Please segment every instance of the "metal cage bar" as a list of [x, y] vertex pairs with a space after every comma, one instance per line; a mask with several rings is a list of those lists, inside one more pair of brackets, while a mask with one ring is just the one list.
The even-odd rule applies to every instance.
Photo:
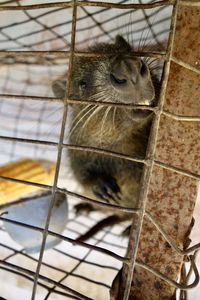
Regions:
[[[135, 109], [148, 109], [153, 111], [155, 115], [153, 127], [151, 132], [150, 141], [146, 157], [145, 159], [140, 159], [91, 147], [78, 146], [65, 144], [64, 139], [65, 128], [67, 116], [67, 108], [69, 103], [77, 103], [88, 104], [88, 101], [70, 99], [68, 94], [66, 99], [61, 99], [46, 97], [39, 97], [16, 95], [0, 95], [3, 99], [16, 100], [20, 99], [25, 101], [29, 99], [39, 101], [62, 101], [64, 107], [59, 142], [57, 143], [46, 141], [42, 141], [27, 139], [14, 138], [7, 136], [0, 136], [0, 140], [15, 141], [24, 143], [48, 145], [56, 147], [58, 152], [57, 156], [56, 169], [53, 186], [49, 186], [17, 179], [0, 176], [0, 179], [13, 181], [18, 183], [38, 186], [44, 189], [48, 189], [52, 191], [52, 200], [50, 204], [47, 216], [45, 229], [9, 220], [2, 216], [0, 218], [1, 220], [43, 232], [43, 240], [40, 251], [36, 272], [33, 272], [29, 270], [1, 260], [0, 265], [4, 265], [5, 270], [12, 270], [23, 272], [29, 279], [34, 277], [34, 284], [32, 294], [32, 300], [35, 299], [38, 284], [42, 284], [39, 279], [50, 282], [64, 290], [63, 294], [67, 296], [70, 291], [70, 297], [75, 297], [72, 299], [91, 299], [62, 284], [45, 277], [40, 274], [40, 273], [47, 234], [56, 236], [63, 240], [83, 246], [90, 249], [104, 253], [113, 257], [120, 261], [124, 262], [124, 272], [128, 272], [123, 298], [123, 300], [128, 300], [134, 268], [137, 265], [153, 273], [175, 287], [184, 290], [191, 288], [197, 285], [199, 281], [199, 276], [193, 258], [191, 258], [191, 271], [193, 269], [195, 273], [195, 279], [193, 283], [188, 285], [188, 283], [182, 284], [177, 283], [145, 264], [140, 263], [136, 261], [137, 252], [143, 220], [145, 216], [149, 219], [172, 247], [178, 252], [183, 255], [188, 254], [200, 248], [199, 244], [185, 250], [180, 249], [171, 239], [164, 230], [152, 216], [145, 209], [145, 202], [147, 197], [153, 165], [158, 165], [163, 168], [165, 168], [198, 180], [200, 179], [200, 175], [195, 174], [163, 163], [154, 159], [154, 155], [159, 123], [160, 117], [163, 114], [169, 117], [178, 120], [191, 121], [200, 122], [200, 117], [181, 116], [167, 111], [163, 108], [164, 99], [167, 81], [169, 73], [169, 68], [171, 61], [178, 61], [172, 56], [172, 51], [178, 6], [191, 6], [194, 4], [187, 1], [171, 0], [157, 1], [146, 4], [118, 4], [103, 2], [73, 0], [62, 3], [55, 3], [20, 6], [0, 6], [0, 11], [16, 10], [28, 10], [44, 8], [59, 7], [63, 8], [72, 6], [73, 10], [71, 40], [71, 51], [0, 51], [1, 56], [9, 55], [14, 57], [19, 56], [44, 56], [53, 55], [57, 58], [64, 58], [69, 57], [70, 62], [69, 67], [68, 84], [70, 85], [74, 56], [82, 56], [93, 57], [97, 55], [93, 53], [87, 53], [75, 50], [76, 24], [77, 20], [76, 15], [78, 7], [92, 6], [97, 7], [124, 9], [147, 9], [167, 5], [173, 5], [173, 13], [171, 27], [171, 33], [166, 53], [148, 52], [143, 52], [133, 53], [133, 55], [140, 56], [151, 56], [165, 60], [165, 66], [160, 101], [157, 107], [153, 108], [139, 106]], [[81, 151], [88, 151], [137, 162], [144, 164], [144, 170], [140, 198], [143, 204], [142, 209], [134, 210], [105, 203], [98, 203], [94, 200], [58, 187], [58, 179], [62, 152], [63, 148], [75, 149]], [[100, 206], [111, 207], [130, 213], [140, 215], [140, 224], [138, 228], [137, 237], [131, 235], [130, 240], [136, 240], [134, 248], [129, 243], [128, 254], [125, 258], [100, 247], [78, 242], [64, 236], [56, 234], [48, 229], [56, 191], [61, 191], [69, 195], [74, 196], [86, 201], [95, 203]], [[104, 102], [97, 105], [110, 105], [123, 107], [128, 105], [114, 103]], [[199, 73], [198, 69], [193, 67], [192, 70]], [[184, 67], [191, 69], [191, 67], [184, 64]], [[3, 206], [4, 210], [10, 204]], [[182, 60], [177, 63], [183, 64]], [[70, 90], [68, 85], [68, 91]]]

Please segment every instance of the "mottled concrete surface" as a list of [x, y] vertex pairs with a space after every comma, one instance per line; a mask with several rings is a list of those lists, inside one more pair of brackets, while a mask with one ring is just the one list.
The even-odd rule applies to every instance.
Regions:
[[200, 122], [177, 121], [163, 115], [160, 120], [160, 126], [157, 143], [156, 160], [164, 162], [170, 165], [175, 166], [193, 173], [200, 174], [200, 162], [199, 158], [200, 148], [199, 138], [200, 126]]
[[[172, 239], [176, 242], [178, 246], [183, 247], [184, 242], [188, 242], [186, 237], [192, 217], [195, 202], [197, 194], [197, 181], [195, 180], [168, 170], [163, 169], [155, 166], [153, 170], [148, 197], [147, 207], [146, 208], [164, 229]], [[142, 261], [171, 278], [177, 280], [178, 275], [182, 261], [182, 256], [176, 253], [165, 240], [162, 236], [149, 221], [145, 218], [142, 230], [142, 237], [139, 245], [138, 258], [137, 256], [138, 261]], [[144, 271], [140, 268], [136, 268], [134, 283], [134, 287], [132, 293], [137, 297], [133, 299], [171, 299], [174, 289], [148, 272]]]
[[[192, 116], [200, 116], [200, 75], [173, 62], [171, 62], [171, 67], [169, 77], [169, 81], [167, 86], [165, 103], [163, 108], [167, 111], [175, 113], [173, 114]], [[200, 52], [200, 47], [199, 50]]]
[[[199, 97], [200, 93], [199, 87], [200, 75], [193, 70], [183, 67], [184, 63], [198, 69], [200, 66], [200, 9], [196, 7], [185, 7], [178, 7], [177, 23], [173, 51], [173, 57], [177, 60], [182, 61], [181, 65], [171, 61], [170, 70], [165, 97], [164, 110], [171, 113], [183, 116], [200, 116], [200, 101]], [[194, 208], [197, 197], [197, 191], [198, 181], [183, 174], [179, 174], [173, 171], [154, 166], [151, 178], [146, 209], [151, 213], [162, 226], [169, 235], [181, 248], [188, 245], [188, 229], [191, 223]], [[156, 146], [155, 159], [164, 163], [196, 174], [200, 174], [200, 141], [199, 137], [200, 127], [200, 122], [177, 120], [169, 116], [162, 114], [160, 120]], [[183, 257], [177, 254], [170, 246], [150, 222], [145, 218], [143, 225], [142, 230], [137, 259], [138, 261], [142, 261], [171, 278], [177, 280]], [[174, 289], [148, 272], [137, 267], [134, 274], [131, 299], [146, 300], [168, 300], [172, 298]]]
[[200, 24], [200, 8], [196, 6], [191, 7], [183, 6], [184, 7], [179, 7], [178, 12], [177, 23], [177, 27], [176, 34], [174, 42], [173, 55], [178, 59], [180, 59], [189, 64], [200, 69], [200, 30], [199, 32]]

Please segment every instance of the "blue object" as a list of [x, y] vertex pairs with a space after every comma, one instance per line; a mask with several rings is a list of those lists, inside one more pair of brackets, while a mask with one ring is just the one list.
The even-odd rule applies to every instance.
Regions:
[[[49, 206], [52, 196], [51, 192], [46, 193], [29, 198], [24, 199], [28, 201], [13, 205], [6, 210], [8, 213], [5, 218], [12, 220], [43, 228], [45, 227], [45, 224]], [[42, 233], [38, 231], [20, 226], [4, 221], [4, 226], [8, 233], [14, 241], [23, 246], [27, 253], [32, 253], [39, 252], [40, 250], [42, 239]], [[49, 229], [54, 232], [61, 234], [64, 230], [66, 226], [68, 219], [68, 203], [65, 194], [58, 192], [55, 196], [55, 202], [52, 211], [51, 219]], [[45, 248], [46, 249], [52, 248], [62, 241], [54, 236], [48, 235]]]

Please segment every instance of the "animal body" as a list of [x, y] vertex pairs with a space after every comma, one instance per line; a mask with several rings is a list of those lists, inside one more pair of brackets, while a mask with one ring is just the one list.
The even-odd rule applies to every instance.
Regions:
[[[147, 64], [140, 58], [131, 56], [131, 47], [122, 36], [117, 36], [114, 44], [99, 43], [88, 50], [103, 56], [95, 58], [83, 57], [74, 57], [72, 73], [72, 81], [70, 85], [70, 95], [74, 99], [95, 101], [97, 104], [72, 104], [73, 111], [73, 115], [71, 127], [69, 135], [69, 142], [74, 145], [80, 145], [88, 147], [94, 147], [144, 159], [147, 146], [150, 126], [152, 118], [152, 114], [148, 111], [134, 109], [134, 105], [145, 105], [150, 106], [154, 103], [156, 96], [155, 87], [157, 80], [150, 70]], [[97, 199], [109, 203], [132, 208], [136, 208], [140, 207], [139, 198], [140, 182], [143, 165], [129, 160], [89, 152], [74, 150], [69, 150], [70, 164], [77, 181], [83, 186], [85, 196]], [[101, 228], [128, 218], [128, 214], [114, 212], [112, 215], [101, 221], [85, 235], [79, 238], [79, 240], [85, 240]], [[66, 87], [66, 81], [58, 80], [53, 83], [53, 90], [56, 96], [61, 97], [65, 97]], [[106, 102], [133, 105], [128, 107], [119, 107], [111, 105], [106, 106], [98, 105], [99, 101]], [[76, 207], [78, 211], [85, 207], [92, 208], [87, 204], [81, 204]]]

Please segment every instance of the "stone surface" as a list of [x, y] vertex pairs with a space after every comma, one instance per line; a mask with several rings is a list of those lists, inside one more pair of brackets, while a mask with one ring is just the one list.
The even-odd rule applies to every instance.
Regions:
[[[171, 61], [171, 68], [169, 76], [169, 81], [167, 87], [166, 94], [166, 98], [164, 108], [167, 111], [172, 112], [179, 115], [194, 116], [200, 116], [200, 74], [196, 73], [177, 64]], [[174, 105], [174, 101], [175, 103], [177, 105]]]
[[197, 190], [197, 181], [184, 175], [183, 175], [155, 166], [152, 174], [148, 196], [148, 202], [146, 208], [158, 222], [162, 225], [164, 229], [176, 243], [182, 245], [186, 233], [190, 222], [194, 207], [194, 199], [196, 198]]
[[174, 43], [174, 47], [173, 54], [174, 57], [182, 60], [186, 63], [190, 64], [192, 66], [200, 69], [200, 29], [199, 31], [200, 25], [200, 8], [196, 7], [182, 6], [184, 7], [179, 7], [178, 12], [176, 31]]
[[[197, 189], [198, 181], [187, 176], [154, 165], [153, 172], [151, 177], [146, 208], [162, 226], [168, 234], [181, 248], [188, 247], [189, 243], [188, 236], [191, 226], [193, 211], [197, 196]], [[200, 122], [183, 121], [164, 115], [161, 115], [156, 146], [155, 159], [171, 165], [196, 174], [200, 174]], [[166, 92], [166, 97], [164, 105], [164, 110], [183, 116], [200, 116], [199, 93], [199, 89], [200, 75], [196, 72], [190, 70], [173, 62], [171, 62]], [[155, 226], [145, 217], [143, 224], [142, 229], [139, 247], [137, 254], [137, 261], [141, 261], [161, 272], [172, 279], [177, 280], [183, 260], [183, 256], [177, 254], [155, 228]], [[200, 8], [189, 6], [178, 6], [178, 15], [173, 54], [175, 58], [196, 68], [200, 68]], [[149, 272], [144, 270], [140, 267], [136, 267], [134, 272], [130, 300], [166, 300], [173, 299], [175, 289]]]
[[166, 116], [162, 115], [160, 122], [160, 126], [158, 135], [156, 156], [156, 160], [158, 160], [168, 164], [174, 166], [193, 173], [200, 174], [200, 122], [196, 122], [180, 121], [174, 120]]
[[[148, 196], [148, 200], [146, 209], [157, 221], [174, 241], [182, 248], [184, 243], [188, 242], [186, 236], [191, 222], [197, 191], [197, 184], [196, 180], [187, 177], [165, 169], [155, 166], [152, 174]], [[176, 253], [157, 230], [153, 224], [145, 217], [142, 230], [137, 260], [144, 262], [172, 279], [176, 280], [181, 266], [183, 257]], [[149, 272], [148, 272], [137, 266], [132, 287], [132, 294], [139, 300], [148, 300], [152, 299], [157, 300], [165, 300], [171, 299], [175, 289]]]

